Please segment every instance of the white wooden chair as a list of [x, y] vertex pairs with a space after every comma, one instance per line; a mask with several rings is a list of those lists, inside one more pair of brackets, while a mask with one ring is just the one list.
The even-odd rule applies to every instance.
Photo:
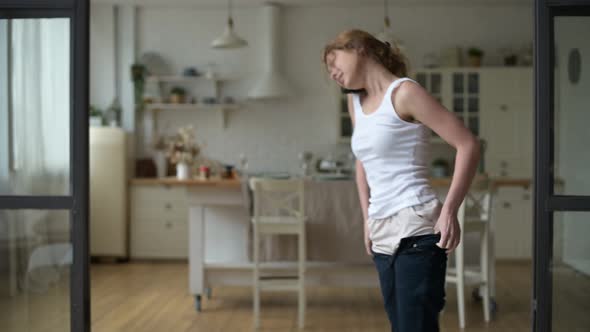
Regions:
[[[306, 268], [305, 233], [304, 199], [303, 181], [301, 179], [295, 180], [286, 180], [255, 178], [251, 178], [249, 183], [253, 193], [254, 205], [252, 221], [253, 225], [253, 253], [254, 267], [253, 271], [254, 293], [254, 325], [257, 329], [260, 325], [260, 292], [264, 290], [279, 291], [298, 291], [298, 324], [300, 328], [304, 328], [305, 306], [305, 272]], [[273, 275], [268, 273], [264, 274], [264, 269], [260, 262], [260, 235], [279, 235], [281, 234], [290, 234], [298, 237], [298, 262], [295, 275]], [[272, 269], [272, 264], [268, 265]]]
[[[490, 225], [492, 213], [494, 191], [491, 186], [490, 179], [485, 176], [479, 176], [474, 179], [469, 191], [459, 209], [457, 217], [461, 227], [461, 241], [455, 251], [455, 266], [447, 268], [446, 282], [456, 284], [459, 322], [460, 328], [465, 328], [465, 285], [474, 285], [479, 287], [483, 301], [483, 312], [485, 321], [489, 323], [490, 317], [490, 305], [491, 301], [490, 290], [490, 272], [493, 262], [490, 258]], [[476, 232], [480, 234], [480, 263], [477, 269], [466, 268], [464, 259], [465, 253], [464, 243], [466, 233]]]

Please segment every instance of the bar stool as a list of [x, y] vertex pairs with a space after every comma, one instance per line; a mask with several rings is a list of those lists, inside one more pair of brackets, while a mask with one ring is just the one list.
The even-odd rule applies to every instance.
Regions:
[[[457, 215], [461, 230], [461, 242], [455, 250], [455, 266], [447, 268], [446, 283], [455, 283], [457, 291], [458, 315], [460, 328], [465, 328], [465, 285], [474, 285], [479, 287], [483, 301], [483, 312], [485, 321], [489, 323], [490, 317], [490, 305], [491, 301], [490, 290], [490, 271], [492, 262], [490, 258], [490, 225], [492, 213], [494, 191], [491, 185], [490, 179], [486, 176], [479, 176], [474, 179], [470, 189], [460, 207]], [[480, 263], [478, 268], [473, 269], [465, 266], [464, 257], [464, 246], [465, 234], [473, 232], [479, 233], [480, 237]]]
[[[252, 220], [253, 226], [253, 254], [254, 266], [253, 270], [254, 294], [254, 325], [257, 329], [260, 325], [260, 293], [265, 290], [278, 291], [294, 291], [298, 293], [298, 324], [300, 328], [304, 328], [305, 306], [305, 273], [306, 267], [305, 262], [306, 258], [305, 245], [305, 223], [307, 219], [304, 215], [304, 192], [302, 180], [287, 180], [256, 178], [251, 178], [249, 183], [253, 193], [253, 202], [254, 208]], [[298, 256], [297, 273], [290, 275], [279, 275], [263, 274], [264, 270], [260, 263], [260, 235], [279, 235], [288, 234], [298, 237]], [[272, 264], [267, 265], [272, 268]]]

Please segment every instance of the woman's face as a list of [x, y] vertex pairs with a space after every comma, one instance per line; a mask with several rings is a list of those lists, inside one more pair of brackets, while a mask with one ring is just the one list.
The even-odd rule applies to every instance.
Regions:
[[360, 56], [358, 54], [355, 50], [334, 50], [326, 55], [326, 65], [331, 78], [343, 88], [353, 90], [362, 89], [361, 83], [359, 81], [361, 66]]

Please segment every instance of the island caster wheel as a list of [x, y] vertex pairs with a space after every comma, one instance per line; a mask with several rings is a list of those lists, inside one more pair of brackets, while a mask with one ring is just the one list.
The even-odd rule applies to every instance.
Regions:
[[498, 309], [498, 306], [496, 300], [493, 298], [491, 298], [490, 301], [490, 312], [492, 317], [495, 317], [497, 313]]
[[195, 308], [197, 312], [201, 312], [202, 310], [202, 299], [201, 295], [196, 295], [195, 298]]
[[482, 299], [482, 297], [479, 292], [479, 288], [477, 287], [473, 289], [471, 294], [472, 296], [473, 301], [478, 302], [480, 302]]

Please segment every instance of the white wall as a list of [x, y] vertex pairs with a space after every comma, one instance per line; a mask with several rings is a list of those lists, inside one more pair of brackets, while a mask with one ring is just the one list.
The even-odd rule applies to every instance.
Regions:
[[115, 50], [114, 46], [115, 36], [115, 24], [114, 15], [115, 9], [112, 5], [96, 4], [91, 6], [90, 29], [90, 98], [90, 103], [101, 109], [106, 109], [110, 104], [116, 94], [115, 79]]
[[[587, 147], [587, 143], [590, 139], [588, 128], [590, 121], [590, 98], [587, 94], [590, 90], [590, 44], [586, 34], [590, 31], [590, 17], [561, 17], [556, 19], [555, 25], [557, 60], [556, 80], [557, 80], [556, 100], [558, 107], [556, 111], [557, 125], [556, 163], [558, 176], [564, 180], [565, 184], [564, 188], [565, 194], [578, 195], [590, 195], [590, 174], [588, 166], [590, 162], [590, 153]], [[563, 261], [590, 275], [590, 243], [587, 238], [590, 233], [590, 212], [567, 212], [556, 214], [556, 219], [563, 231], [563, 238], [555, 238], [563, 243]], [[569, 81], [568, 74], [568, 61], [569, 53], [572, 48], [578, 48], [581, 54], [581, 73], [579, 82], [574, 84]]]
[[[239, 152], [246, 152], [252, 170], [297, 171], [297, 153], [304, 149], [323, 154], [333, 151], [348, 151], [348, 145], [337, 143], [338, 117], [333, 91], [319, 59], [323, 45], [342, 30], [355, 27], [375, 32], [382, 28], [382, 8], [375, 4], [368, 6], [348, 6], [340, 8], [316, 6], [287, 7], [282, 10], [282, 48], [281, 67], [295, 89], [296, 97], [290, 100], [253, 104], [248, 109], [230, 114], [228, 129], [222, 130], [218, 113], [160, 113], [159, 123], [170, 131], [183, 124], [193, 123], [197, 131], [197, 137], [201, 142], [206, 141], [205, 153], [224, 162], [236, 163]], [[264, 65], [257, 61], [262, 45], [256, 33], [265, 27], [259, 24], [259, 9], [251, 7], [239, 8], [234, 11], [236, 29], [250, 44], [248, 48], [228, 51], [211, 50], [209, 42], [222, 32], [226, 16], [224, 9], [180, 7], [148, 7], [139, 8], [137, 18], [138, 54], [148, 51], [158, 52], [167, 59], [177, 73], [187, 66], [201, 67], [214, 59], [219, 65], [219, 71], [238, 78], [236, 82], [229, 84], [227, 92], [236, 97], [245, 95], [256, 79], [256, 73]], [[466, 48], [473, 45], [483, 48], [486, 53], [484, 64], [499, 64], [497, 49], [507, 46], [523, 46], [532, 42], [532, 4], [500, 5], [470, 5], [460, 2], [453, 5], [405, 5], [391, 8], [393, 26], [406, 45], [413, 66], [420, 66], [424, 54], [449, 46], [458, 45]], [[453, 152], [447, 147], [446, 153]]]

